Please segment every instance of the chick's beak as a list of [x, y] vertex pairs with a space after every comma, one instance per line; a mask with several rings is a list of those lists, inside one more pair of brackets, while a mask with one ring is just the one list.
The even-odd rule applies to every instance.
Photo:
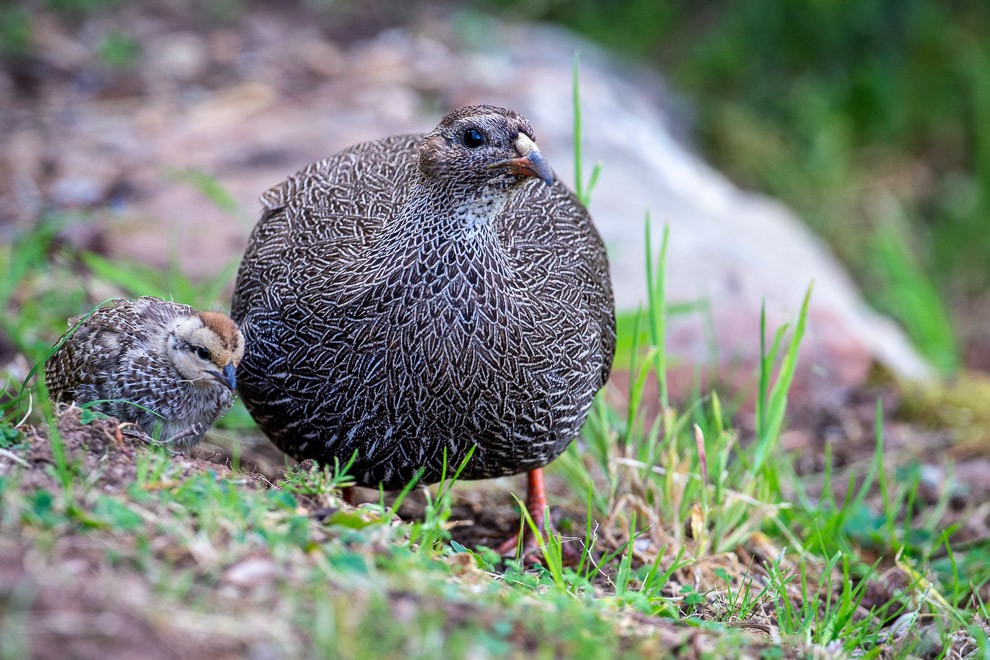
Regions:
[[224, 367], [223, 374], [226, 383], [233, 392], [236, 388], [235, 367], [232, 363]]
[[210, 372], [213, 377], [219, 382], [233, 391], [236, 389], [235, 366], [231, 363], [224, 367], [222, 373], [217, 371]]
[[542, 181], [548, 186], [553, 186], [553, 173], [548, 163], [533, 140], [523, 133], [519, 133], [514, 145], [519, 157], [514, 159], [507, 159], [491, 164], [490, 167], [506, 167], [512, 174], [534, 177]]

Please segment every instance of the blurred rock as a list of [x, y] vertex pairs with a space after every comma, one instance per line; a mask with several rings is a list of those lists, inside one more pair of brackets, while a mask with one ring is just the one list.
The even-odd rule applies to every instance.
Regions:
[[[25, 120], [58, 150], [55, 170], [69, 181], [85, 181], [80, 163], [92, 162], [101, 182], [123, 181], [140, 194], [98, 215], [106, 226], [111, 255], [164, 266], [174, 258], [193, 276], [213, 276], [241, 254], [258, 210], [257, 195], [289, 174], [352, 143], [396, 133], [430, 130], [445, 111], [462, 104], [484, 102], [515, 108], [533, 120], [540, 145], [562, 180], [573, 185], [571, 70], [573, 54], [580, 50], [585, 179], [596, 161], [604, 164], [590, 207], [610, 250], [618, 309], [632, 310], [645, 298], [644, 215], [648, 209], [654, 221], [654, 242], [669, 223], [668, 298], [672, 303], [695, 303], [697, 311], [672, 318], [668, 341], [675, 391], [688, 392], [695, 374], [713, 372], [734, 385], [752, 385], [759, 358], [759, 312], [765, 302], [769, 331], [795, 319], [807, 288], [815, 282], [794, 397], [817, 398], [837, 389], [861, 385], [875, 360], [906, 378], [925, 378], [931, 371], [895, 325], [867, 308], [852, 281], [827, 250], [788, 209], [773, 200], [738, 189], [673, 137], [684, 131], [672, 118], [673, 109], [682, 106], [654, 73], [621, 65], [588, 43], [564, 31], [540, 26], [509, 26], [470, 14], [457, 21], [425, 13], [409, 27], [385, 29], [372, 39], [328, 41], [326, 34], [347, 31], [339, 25], [321, 31], [310, 14], [288, 7], [284, 11], [247, 13], [235, 28], [190, 35], [190, 25], [171, 25], [161, 16], [143, 21], [142, 43], [160, 43], [161, 49], [146, 49], [141, 75], [157, 93], [137, 106], [50, 93], [58, 107], [47, 109], [45, 125]], [[28, 171], [51, 205], [68, 204], [90, 194], [85, 187], [52, 186], [43, 173], [9, 164], [0, 171]], [[218, 188], [240, 207], [233, 209], [215, 196]], [[0, 135], [0, 159], [7, 158], [8, 135]], [[199, 178], [176, 175], [190, 170], [208, 175]], [[153, 84], [153, 77], [169, 77], [169, 84]]]
[[277, 572], [275, 564], [269, 557], [249, 557], [230, 567], [223, 573], [222, 580], [231, 585], [244, 588], [255, 588], [273, 579]]
[[56, 237], [56, 242], [77, 251], [83, 251], [101, 254], [106, 254], [106, 227], [101, 223], [76, 222], [68, 224], [59, 231]]
[[297, 48], [298, 58], [312, 72], [322, 77], [331, 78], [342, 73], [347, 65], [346, 59], [340, 48], [331, 42], [320, 39], [310, 39], [299, 44]]
[[36, 16], [33, 32], [34, 45], [50, 65], [60, 70], [68, 71], [82, 68], [91, 62], [92, 56], [90, 51], [82, 41], [73, 37], [70, 33], [69, 26], [63, 24], [57, 20], [55, 15], [48, 13], [43, 13]]
[[144, 56], [147, 62], [148, 74], [154, 76], [161, 76], [185, 82], [194, 81], [206, 72], [209, 50], [203, 36], [187, 32], [175, 34], [164, 34], [144, 45]]
[[91, 206], [102, 199], [104, 192], [103, 188], [94, 179], [79, 177], [64, 177], [54, 182], [50, 192], [52, 201], [60, 207], [69, 208]]

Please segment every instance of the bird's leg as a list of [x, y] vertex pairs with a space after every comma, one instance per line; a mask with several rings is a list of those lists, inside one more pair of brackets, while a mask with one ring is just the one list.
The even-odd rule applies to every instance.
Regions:
[[197, 423], [183, 429], [164, 440], [160, 442], [167, 447], [177, 455], [183, 451], [188, 454], [193, 447], [198, 443], [205, 430], [202, 423]]
[[[528, 472], [526, 509], [537, 529], [542, 533], [544, 527], [547, 504], [546, 491], [542, 467]], [[523, 521], [523, 543], [522, 554], [524, 558], [535, 554], [539, 546], [528, 524]], [[515, 555], [519, 542], [519, 532], [517, 531], [495, 550], [502, 556], [511, 556]]]

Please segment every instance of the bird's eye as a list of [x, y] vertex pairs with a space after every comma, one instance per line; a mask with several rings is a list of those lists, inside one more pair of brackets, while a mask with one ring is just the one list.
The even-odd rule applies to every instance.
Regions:
[[465, 146], [473, 149], [482, 146], [486, 141], [484, 135], [478, 130], [474, 128], [469, 128], [463, 132], [462, 140]]
[[211, 360], [211, 353], [207, 348], [200, 346], [195, 349], [197, 355], [200, 359], [205, 360]]

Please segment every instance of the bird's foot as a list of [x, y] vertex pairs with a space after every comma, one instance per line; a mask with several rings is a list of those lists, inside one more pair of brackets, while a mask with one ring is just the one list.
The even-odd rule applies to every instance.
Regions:
[[194, 424], [179, 431], [166, 439], [163, 439], [159, 442], [168, 449], [174, 455], [188, 454], [194, 446], [198, 444], [206, 430], [202, 424]]
[[[536, 563], [547, 565], [543, 549], [559, 548], [561, 564], [565, 566], [576, 566], [580, 561], [582, 553], [577, 549], [575, 545], [564, 540], [552, 528], [546, 529], [542, 520], [536, 525], [540, 531], [540, 538], [527, 526], [522, 535], [522, 541], [520, 545], [520, 532], [516, 532], [499, 545], [495, 550], [502, 558], [518, 558], [524, 566], [531, 566]], [[556, 538], [549, 538], [551, 535]]]
[[516, 532], [496, 547], [495, 550], [502, 558], [509, 558], [519, 556], [523, 559], [524, 563], [530, 563], [526, 560], [540, 550], [539, 546], [530, 530], [527, 529], [523, 536], [523, 544], [520, 548], [520, 532]]

